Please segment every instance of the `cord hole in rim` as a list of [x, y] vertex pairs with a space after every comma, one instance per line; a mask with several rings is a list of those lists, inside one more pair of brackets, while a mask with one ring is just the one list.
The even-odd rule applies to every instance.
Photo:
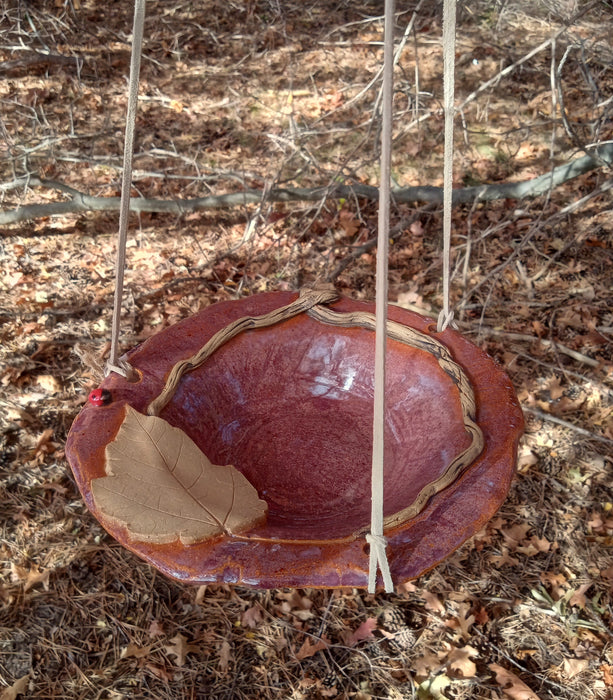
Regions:
[[134, 385], [142, 382], [143, 378], [143, 372], [135, 367], [131, 367], [131, 372], [125, 377], [121, 377], [130, 384]]

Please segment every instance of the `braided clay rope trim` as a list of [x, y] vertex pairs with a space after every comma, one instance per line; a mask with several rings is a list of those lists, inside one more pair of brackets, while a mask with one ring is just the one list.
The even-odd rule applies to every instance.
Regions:
[[310, 290], [310, 289], [301, 290], [299, 298], [295, 302], [266, 314], [255, 317], [243, 317], [230, 324], [213, 335], [205, 345], [196, 354], [189, 358], [178, 362], [169, 373], [165, 386], [160, 395], [149, 404], [147, 411], [148, 415], [158, 416], [163, 409], [172, 398], [183, 375], [203, 364], [213, 353], [227, 342], [244, 331], [263, 328], [282, 322], [307, 311], [318, 304], [327, 304], [335, 301], [340, 297], [333, 287]]
[[[172, 398], [183, 375], [202, 365], [216, 350], [243, 331], [271, 326], [303, 313], [322, 323], [343, 327], [360, 327], [375, 331], [375, 315], [367, 312], [337, 312], [323, 306], [338, 300], [338, 293], [333, 289], [301, 290], [299, 298], [295, 302], [260, 316], [240, 318], [213, 335], [200, 351], [188, 359], [180, 361], [171, 369], [164, 388], [158, 397], [149, 404], [147, 411], [149, 415], [157, 416]], [[383, 526], [387, 529], [398, 526], [417, 516], [431, 498], [452, 484], [483, 450], [484, 442], [482, 431], [476, 423], [476, 404], [473, 389], [461, 366], [454, 362], [447, 347], [434, 338], [398, 322], [387, 321], [388, 337], [431, 354], [436, 358], [442, 371], [446, 373], [458, 388], [465, 430], [471, 438], [471, 444], [453, 459], [440, 476], [423, 487], [413, 502], [406, 508], [385, 518]]]
[[[432, 354], [437, 360], [441, 368], [452, 380], [458, 388], [465, 430], [471, 438], [471, 444], [451, 461], [441, 476], [424, 486], [410, 506], [383, 519], [385, 528], [395, 527], [417, 516], [423, 509], [430, 498], [452, 484], [483, 450], [484, 442], [482, 431], [476, 423], [476, 404], [473, 389], [463, 369], [453, 360], [447, 347], [432, 337], [397, 322], [387, 321], [388, 337]], [[333, 325], [349, 327], [359, 326], [371, 330], [375, 330], [375, 318], [373, 314], [362, 312], [337, 312], [321, 307], [313, 307], [306, 313], [311, 317], [321, 322]]]

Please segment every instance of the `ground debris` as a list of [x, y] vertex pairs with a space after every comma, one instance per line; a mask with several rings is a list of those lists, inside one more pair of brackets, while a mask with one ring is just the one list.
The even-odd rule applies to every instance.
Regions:
[[[505, 366], [527, 411], [518, 474], [502, 510], [475, 537], [434, 570], [388, 595], [372, 596], [354, 589], [261, 591], [215, 584], [190, 588], [168, 580], [112, 541], [86, 510], [62, 451], [71, 422], [102, 375], [108, 354], [113, 299], [116, 216], [104, 212], [47, 217], [9, 227], [0, 240], [0, 698], [180, 698], [289, 700], [398, 698], [600, 700], [613, 694], [612, 613], [613, 290], [610, 173], [598, 168], [536, 200], [502, 200], [453, 208], [453, 301], [460, 330]], [[137, 132], [134, 194], [163, 199], [340, 182], [377, 186], [375, 101], [381, 37], [380, 4], [270, 2], [220, 3], [150, 3]], [[456, 134], [455, 187], [535, 177], [581, 154], [588, 144], [612, 139], [610, 96], [613, 89], [609, 4], [594, 3], [558, 39], [508, 75], [496, 77], [571, 20], [553, 3], [477, 3], [464, 4], [458, 32], [458, 105], [488, 80], [492, 86], [463, 104]], [[174, 214], [142, 213], [131, 220], [122, 326], [125, 349], [212, 303], [270, 290], [294, 290], [310, 282], [333, 280], [341, 292], [356, 299], [373, 299], [377, 207], [363, 198], [276, 204], [265, 199], [238, 209]], [[25, 204], [62, 202], [67, 192], [29, 186], [29, 177], [47, 178], [100, 197], [119, 195], [130, 10], [117, 0], [102, 4], [74, 2], [8, 3], [0, 51], [11, 72], [0, 73], [2, 211]], [[435, 3], [421, 3], [412, 34], [398, 60], [393, 174], [400, 187], [442, 182], [440, 17]], [[394, 203], [390, 257], [390, 300], [435, 318], [441, 306], [441, 212], [438, 206]], [[59, 60], [20, 61], [22, 48], [39, 53], [41, 45]], [[416, 3], [397, 17], [401, 34]]]

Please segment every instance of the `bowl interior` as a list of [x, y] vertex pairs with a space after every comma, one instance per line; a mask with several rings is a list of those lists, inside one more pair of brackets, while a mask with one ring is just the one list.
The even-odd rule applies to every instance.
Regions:
[[[269, 506], [268, 521], [254, 535], [271, 538], [324, 540], [347, 537], [369, 526], [370, 516], [374, 350], [374, 333], [365, 329], [331, 327], [303, 316], [272, 327], [239, 336], [217, 351], [203, 366], [186, 375], [162, 417], [186, 432], [215, 464], [233, 464], [249, 479]], [[389, 339], [386, 386], [385, 516], [407, 507], [426, 484], [439, 476], [453, 457], [471, 443], [464, 429], [457, 388], [430, 354]]]

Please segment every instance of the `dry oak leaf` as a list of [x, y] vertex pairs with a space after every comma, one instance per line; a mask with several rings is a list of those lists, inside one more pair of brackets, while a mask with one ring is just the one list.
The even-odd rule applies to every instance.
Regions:
[[373, 631], [377, 629], [378, 625], [376, 618], [370, 617], [359, 625], [357, 629], [353, 631], [348, 630], [344, 635], [345, 644], [350, 647], [356, 646], [360, 641], [367, 640], [371, 640], [375, 638]]
[[218, 666], [220, 670], [224, 673], [228, 672], [229, 665], [232, 657], [231, 652], [231, 647], [228, 641], [224, 640], [221, 645], [220, 649]]
[[150, 653], [153, 645], [150, 645], [142, 647], [134, 643], [130, 643], [127, 647], [122, 648], [120, 656], [121, 659], [129, 658], [133, 657], [138, 659], [147, 657]]
[[321, 638], [314, 641], [307, 637], [300, 648], [296, 653], [296, 659], [300, 661], [313, 656], [318, 652], [327, 649], [329, 645], [329, 641], [324, 637]]
[[436, 594], [432, 593], [428, 591], [424, 591], [420, 593], [420, 597], [425, 601], [425, 608], [433, 612], [443, 614], [445, 613], [445, 607]]
[[126, 414], [115, 440], [106, 446], [106, 477], [92, 480], [91, 486], [95, 505], [103, 515], [127, 529], [131, 540], [163, 544], [179, 539], [185, 545], [197, 543], [224, 533], [236, 534], [249, 529], [265, 519], [267, 508], [265, 501], [259, 499], [257, 491], [241, 473], [231, 465], [222, 466], [212, 464], [193, 441], [180, 429], [171, 426], [159, 417], [142, 415], [126, 404]]
[[13, 562], [11, 565], [11, 581], [24, 581], [24, 592], [26, 592], [41, 582], [47, 592], [49, 589], [49, 579], [51, 571], [48, 569], [40, 571], [38, 567], [34, 567], [29, 570], [17, 565]]
[[193, 644], [189, 644], [186, 637], [179, 633], [170, 640], [171, 644], [164, 647], [165, 655], [174, 655], [176, 658], [176, 666], [182, 667], [185, 663], [187, 654], [199, 651], [199, 647]]
[[471, 646], [467, 645], [461, 648], [453, 648], [447, 659], [447, 664], [449, 669], [463, 678], [475, 677], [477, 671], [476, 666], [472, 659], [479, 656], [478, 650]]
[[0, 700], [15, 700], [20, 695], [24, 695], [28, 691], [30, 676], [29, 674], [15, 681], [12, 686], [3, 689], [0, 695]]
[[262, 609], [258, 604], [251, 606], [244, 611], [241, 617], [241, 624], [250, 628], [254, 630], [263, 619], [262, 613]]
[[584, 609], [587, 603], [587, 598], [585, 594], [592, 585], [589, 581], [588, 583], [583, 584], [577, 589], [573, 593], [569, 600], [569, 605], [579, 607], [580, 609]]
[[150, 638], [155, 638], [153, 637], [164, 635], [165, 633], [163, 625], [159, 620], [153, 619], [148, 629], [148, 633]]
[[586, 659], [565, 659], [563, 663], [563, 667], [564, 673], [567, 678], [571, 679], [587, 670], [589, 666], [590, 662]]
[[513, 673], [501, 666], [493, 663], [488, 666], [490, 670], [494, 672], [496, 676], [496, 681], [501, 687], [505, 695], [513, 700], [540, 700], [538, 696], [524, 683]]
[[607, 687], [613, 687], [613, 666], [608, 665], [604, 664], [600, 666], [600, 670], [602, 671], [604, 683]]

